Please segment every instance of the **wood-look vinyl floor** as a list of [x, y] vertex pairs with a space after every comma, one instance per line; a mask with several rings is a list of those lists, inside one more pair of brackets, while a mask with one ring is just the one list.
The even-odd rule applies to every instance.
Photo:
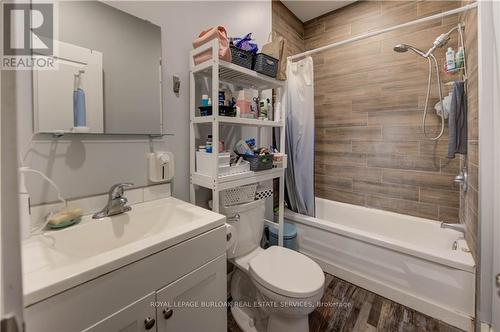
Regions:
[[[460, 332], [461, 330], [440, 321], [354, 285], [326, 273], [326, 286], [322, 301], [323, 306], [318, 307], [309, 317], [310, 332], [371, 332], [375, 331], [384, 332], [411, 332], [415, 331], [430, 332]], [[228, 310], [228, 332], [241, 332], [241, 331]]]

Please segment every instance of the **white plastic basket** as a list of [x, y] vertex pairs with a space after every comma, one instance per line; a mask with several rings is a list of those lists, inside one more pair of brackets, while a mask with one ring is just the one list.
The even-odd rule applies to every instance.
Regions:
[[273, 196], [273, 181], [272, 180], [259, 183], [257, 188], [256, 191], [255, 199], [259, 200], [260, 199], [265, 199]]
[[241, 204], [250, 202], [255, 200], [255, 196], [257, 187], [257, 184], [249, 184], [251, 185], [239, 186], [241, 187], [232, 188], [221, 191], [220, 195], [221, 203], [226, 206]]

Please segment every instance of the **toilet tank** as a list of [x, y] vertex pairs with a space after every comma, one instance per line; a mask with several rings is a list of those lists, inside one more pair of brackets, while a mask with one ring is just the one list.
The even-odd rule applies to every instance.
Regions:
[[260, 243], [262, 236], [264, 224], [265, 206], [265, 200], [261, 199], [248, 203], [231, 206], [222, 206], [219, 212], [227, 217], [227, 223], [231, 225], [235, 228], [237, 235], [237, 239], [236, 248], [227, 251], [228, 258], [238, 257], [246, 254], [258, 247]]

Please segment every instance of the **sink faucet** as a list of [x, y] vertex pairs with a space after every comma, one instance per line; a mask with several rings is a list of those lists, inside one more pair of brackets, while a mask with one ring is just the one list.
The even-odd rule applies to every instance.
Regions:
[[108, 201], [105, 207], [100, 211], [94, 214], [93, 217], [95, 219], [99, 219], [110, 216], [119, 214], [130, 211], [132, 208], [126, 205], [128, 201], [126, 197], [124, 197], [124, 187], [129, 187], [133, 185], [132, 183], [118, 183], [111, 187], [108, 193]]
[[458, 224], [441, 222], [441, 228], [446, 229], [451, 229], [460, 232], [465, 236], [465, 230], [466, 232], [465, 225], [463, 224]]

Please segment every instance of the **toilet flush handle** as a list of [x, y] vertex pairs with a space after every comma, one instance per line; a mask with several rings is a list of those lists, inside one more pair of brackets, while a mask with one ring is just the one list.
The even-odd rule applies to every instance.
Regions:
[[230, 222], [238, 222], [240, 219], [240, 215], [238, 214], [235, 215], [230, 217], [227, 217], [227, 221]]

